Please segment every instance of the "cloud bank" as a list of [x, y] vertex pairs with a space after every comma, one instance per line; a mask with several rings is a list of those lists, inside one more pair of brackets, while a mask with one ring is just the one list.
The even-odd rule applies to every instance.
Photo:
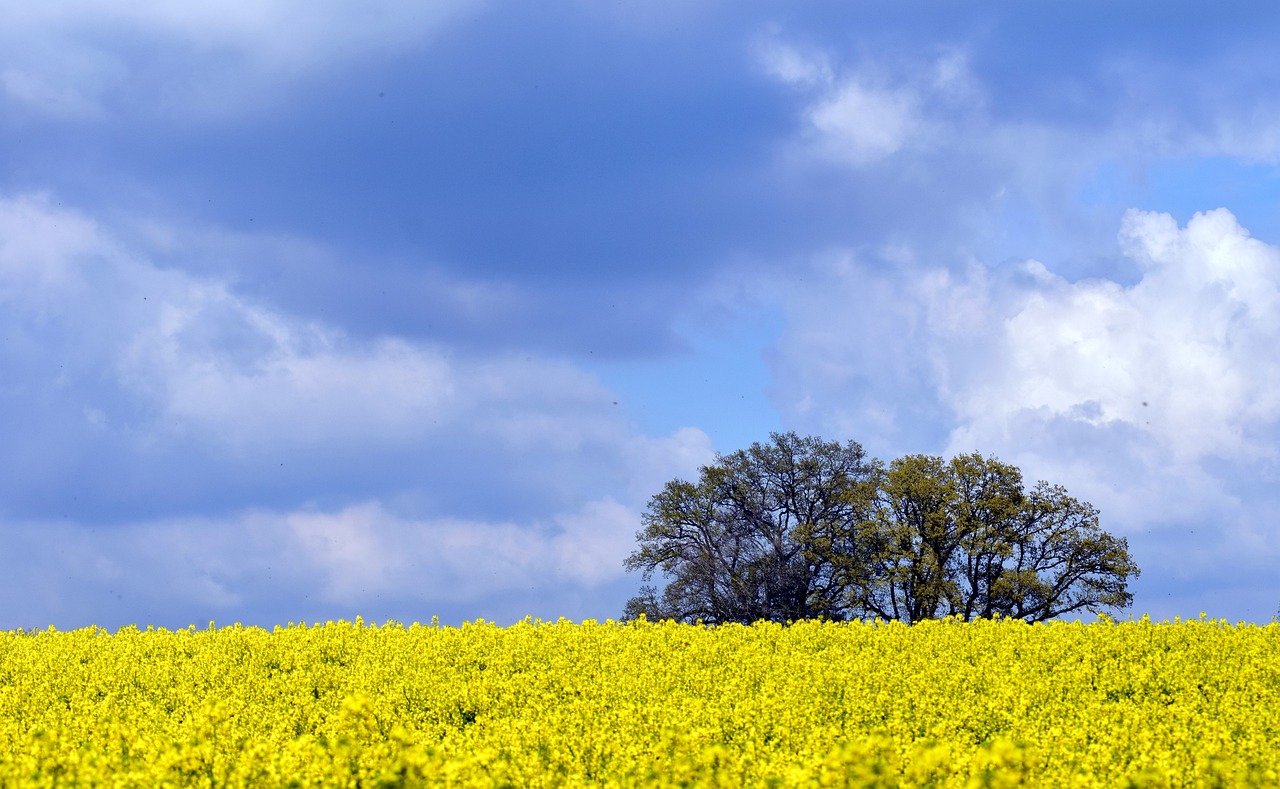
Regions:
[[[59, 572], [23, 581], [44, 592], [26, 617], [68, 618], [95, 610], [86, 600], [114, 593], [165, 621], [181, 610], [227, 611], [274, 600], [310, 610], [319, 605], [399, 611], [416, 603], [444, 606], [501, 598], [505, 616], [549, 590], [593, 590], [619, 582], [644, 503], [668, 478], [691, 474], [712, 456], [708, 436], [693, 427], [659, 438], [638, 434], [616, 407], [616, 394], [567, 361], [513, 354], [459, 356], [447, 345], [389, 337], [356, 340], [334, 327], [298, 318], [239, 294], [227, 282], [158, 267], [91, 218], [37, 195], [0, 200], [0, 293], [3, 364], [15, 374], [0, 393], [12, 451], [6, 452], [4, 532], [8, 555], [26, 555]], [[213, 516], [203, 498], [209, 487], [237, 490], [238, 505]], [[33, 402], [42, 402], [63, 428], [54, 434], [30, 420]], [[582, 479], [594, 479], [600, 498], [583, 498]], [[316, 482], [333, 488], [317, 501]]]

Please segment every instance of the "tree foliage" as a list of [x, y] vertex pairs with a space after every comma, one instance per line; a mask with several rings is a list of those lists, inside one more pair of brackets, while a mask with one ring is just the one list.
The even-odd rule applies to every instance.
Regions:
[[660, 596], [652, 586], [628, 603], [626, 615], [713, 623], [816, 618], [842, 619], [850, 613], [849, 582], [857, 575], [849, 560], [865, 561], [856, 538], [873, 474], [858, 443], [828, 443], [791, 434], [774, 434], [771, 445], [754, 444], [702, 469], [697, 482], [672, 481], [650, 501], [638, 538], [641, 546], [626, 560], [627, 569], [643, 571], [646, 581], [659, 569], [669, 580]]
[[1129, 555], [1127, 542], [1101, 531], [1096, 508], [1070, 497], [1062, 487], [1040, 482], [1027, 491], [1018, 468], [974, 453], [949, 460], [925, 455], [906, 456], [887, 465], [868, 459], [858, 443], [841, 444], [776, 432], [768, 445], [757, 443], [701, 469], [697, 482], [674, 480], [650, 501], [626, 568], [640, 571], [647, 582], [659, 573], [667, 582], [662, 590], [647, 585], [627, 605], [625, 616], [713, 623], [878, 617], [912, 622], [949, 615], [967, 619], [1001, 616], [1040, 621], [1076, 611], [1127, 607], [1132, 601], [1127, 581], [1140, 572]]

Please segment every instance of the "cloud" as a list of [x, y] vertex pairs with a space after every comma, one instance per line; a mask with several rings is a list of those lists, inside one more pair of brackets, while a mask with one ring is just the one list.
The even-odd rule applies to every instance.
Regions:
[[249, 510], [220, 517], [193, 517], [139, 522], [102, 530], [67, 522], [5, 523], [0, 532], [0, 550], [28, 559], [0, 584], [0, 594], [22, 606], [7, 606], [2, 627], [42, 625], [52, 621], [116, 625], [149, 621], [171, 627], [276, 609], [383, 612], [428, 611], [462, 607], [496, 595], [528, 599], [566, 588], [592, 591], [623, 578], [622, 560], [632, 548], [640, 518], [634, 510], [606, 497], [538, 522], [490, 522], [451, 518], [415, 519], [397, 515], [375, 500], [331, 510], [302, 509], [293, 511]]
[[155, 264], [83, 214], [56, 206], [47, 195], [0, 199], [0, 302], [4, 303], [7, 361], [39, 367], [53, 353], [77, 364], [34, 386], [82, 386], [83, 405], [94, 410], [97, 424], [111, 417], [94, 398], [108, 389], [142, 407], [120, 413], [132, 427], [161, 442], [184, 437], [207, 449], [224, 449], [242, 455], [270, 450], [313, 451], [357, 447], [406, 447], [437, 439], [479, 441], [507, 452], [569, 456], [586, 451], [604, 451], [624, 466], [665, 475], [711, 453], [706, 435], [691, 427], [661, 439], [634, 434], [614, 394], [596, 376], [562, 360], [520, 350], [517, 343], [497, 352], [467, 353], [440, 341], [389, 336], [354, 337], [335, 326], [303, 318], [237, 292], [229, 282]]
[[655, 438], [646, 436], [640, 438], [628, 444], [628, 465], [634, 470], [630, 477], [629, 492], [633, 501], [644, 502], [660, 492], [667, 482], [675, 479], [692, 480], [696, 478], [701, 467], [712, 462], [715, 454], [709, 436], [701, 429], [694, 427], [682, 427], [669, 436]]
[[[1122, 248], [1142, 274], [1129, 286], [1105, 279], [1066, 280], [1034, 260], [994, 271], [975, 263], [958, 273], [900, 258], [895, 268], [875, 266], [847, 253], [833, 253], [813, 265], [818, 282], [788, 286], [791, 322], [774, 358], [787, 369], [777, 394], [794, 413], [804, 413], [816, 401], [839, 402], [830, 392], [852, 388], [870, 393], [863, 411], [832, 408], [830, 417], [901, 429], [889, 392], [905, 381], [953, 414], [952, 446], [1010, 442], [1009, 425], [1031, 413], [1097, 428], [1123, 428], [1144, 436], [1177, 463], [1272, 454], [1265, 432], [1280, 419], [1280, 360], [1270, 351], [1280, 339], [1280, 250], [1251, 237], [1228, 210], [1199, 213], [1182, 229], [1168, 215], [1133, 211], [1125, 216], [1120, 238]], [[886, 378], [896, 383], [888, 388], [876, 382]]]
[[[793, 43], [772, 28], [756, 42], [757, 63], [799, 96], [800, 150], [859, 169], [847, 200], [878, 222], [850, 222], [862, 232], [856, 246], [833, 244], [798, 276], [792, 269], [770, 281], [789, 303], [787, 332], [775, 348], [773, 396], [793, 418], [900, 451], [912, 447], [1016, 446], [1013, 424], [1050, 442], [1086, 428], [1095, 441], [1124, 446], [1154, 470], [1157, 455], [1188, 469], [1216, 459], [1266, 456], [1277, 413], [1276, 370], [1266, 349], [1276, 341], [1274, 249], [1255, 240], [1225, 210], [1198, 215], [1181, 231], [1170, 217], [1131, 212], [1125, 219], [1118, 255], [1111, 201], [1137, 195], [1142, 171], [1166, 156], [1225, 156], [1265, 160], [1273, 154], [1274, 96], [1231, 81], [1240, 101], [1224, 105], [1210, 88], [1236, 55], [1204, 58], [1202, 75], [1183, 63], [1153, 70], [1148, 53], [1098, 58], [1080, 73], [1029, 72], [1018, 77], [975, 70], [963, 46], [932, 59], [892, 56], [867, 46], [855, 66], [842, 63], [837, 51]], [[1091, 95], [1094, 103], [1064, 123], [1063, 106], [1010, 101], [1025, 80], [1047, 87], [1057, 78], [1064, 96]], [[1078, 198], [1108, 162], [1119, 161], [1134, 181], [1091, 203]], [[991, 268], [986, 263], [1024, 256], [1030, 246], [1057, 262], [1057, 273], [1034, 261]], [[1170, 85], [1181, 80], [1190, 95], [1186, 102], [1170, 102]], [[860, 206], [858, 194], [876, 194], [875, 205]], [[893, 173], [870, 166], [893, 158]], [[1169, 489], [1206, 488], [1169, 480]], [[1110, 80], [1106, 91], [1091, 89], [1103, 75]], [[979, 67], [994, 53], [978, 52]]]
[[767, 73], [791, 86], [823, 88], [832, 84], [836, 77], [830, 56], [826, 52], [812, 48], [805, 48], [781, 41], [776, 28], [757, 41], [755, 52], [757, 60]]
[[355, 10], [339, 2], [314, 3], [297, 0], [269, 0], [249, 6], [229, 0], [223, 0], [192, 6], [176, 6], [163, 2], [137, 2], [119, 6], [103, 7], [89, 2], [61, 6], [55, 22], [52, 14], [30, 15], [47, 23], [85, 28], [95, 23], [127, 29], [145, 31], [205, 49], [228, 49], [265, 62], [307, 64], [347, 53], [402, 46], [434, 32], [443, 22], [462, 11], [462, 4], [449, 1], [424, 5], [407, 2], [388, 2]]
[[1132, 155], [1134, 162], [1157, 157], [1173, 159], [1196, 156], [1218, 156], [1274, 165], [1280, 161], [1280, 106], [1267, 68], [1274, 56], [1265, 46], [1260, 49], [1249, 46], [1231, 47], [1205, 57], [1172, 61], [1138, 51], [1104, 60], [1098, 69], [1102, 78], [1119, 87], [1113, 99], [1110, 134]]
[[772, 353], [774, 400], [791, 423], [810, 431], [862, 441], [883, 458], [918, 452], [945, 454], [978, 451], [1018, 464], [1030, 479], [1049, 479], [1101, 508], [1107, 528], [1124, 535], [1152, 535], [1139, 541], [1141, 565], [1151, 560], [1156, 578], [1201, 577], [1210, 588], [1232, 580], [1201, 565], [1233, 554], [1240, 573], [1280, 555], [1274, 484], [1280, 461], [1280, 356], [1280, 249], [1251, 237], [1230, 212], [1222, 209], [1196, 215], [1182, 228], [1167, 214], [1130, 211], [1121, 223], [1120, 247], [1141, 275], [1129, 285], [1098, 278], [1067, 280], [1035, 260], [991, 269], [974, 262], [958, 272], [923, 264], [892, 249], [875, 256], [834, 253], [819, 258], [803, 277], [776, 285], [788, 312], [788, 327]]
[[438, 426], [466, 422], [512, 446], [548, 445], [562, 449], [576, 447], [593, 434], [618, 433], [612, 395], [594, 377], [560, 361], [516, 353], [459, 358], [443, 345], [385, 337], [355, 340], [336, 327], [292, 316], [234, 292], [226, 282], [156, 266], [126, 250], [87, 216], [55, 207], [47, 197], [24, 197], [0, 201], [0, 298], [9, 303], [14, 340], [50, 333], [70, 348], [92, 348], [82, 355], [126, 390], [153, 405], [160, 430], [197, 431], [208, 444], [262, 449], [282, 442], [318, 446], [366, 441], [376, 443], [417, 441]]
[[935, 444], [944, 436], [951, 417], [938, 394], [958, 384], [948, 358], [963, 357], [978, 370], [988, 363], [980, 337], [990, 318], [991, 295], [984, 270], [976, 266], [961, 274], [921, 265], [909, 258], [895, 259], [893, 265], [846, 251], [834, 250], [819, 256], [801, 271], [771, 285], [786, 314], [786, 329], [767, 354], [771, 372], [770, 396], [788, 421], [809, 430], [834, 434], [863, 442], [871, 452], [894, 454], [910, 448]]
[[909, 91], [880, 89], [861, 83], [855, 79], [847, 79], [839, 87], [809, 110], [808, 120], [820, 146], [830, 158], [844, 161], [855, 166], [877, 161], [893, 154], [920, 135], [923, 128], [917, 100]]
[[[756, 64], [792, 101], [793, 132], [782, 145], [778, 164], [787, 189], [812, 188], [817, 196], [813, 212], [832, 211], [846, 229], [813, 234], [817, 248], [904, 244], [954, 270], [969, 257], [993, 262], [1035, 255], [1056, 261], [1059, 272], [1070, 278], [1115, 275], [1115, 217], [1133, 204], [1188, 213], [1204, 206], [1182, 190], [1248, 211], [1239, 176], [1221, 164], [1275, 163], [1280, 146], [1280, 106], [1270, 83], [1272, 53], [1258, 46], [1208, 49], [1170, 59], [1156, 41], [1140, 45], [1087, 36], [1079, 42], [1084, 48], [1023, 68], [1036, 40], [1007, 19], [1012, 37], [999, 45], [964, 31], [924, 37], [908, 48], [882, 46], [895, 36], [859, 38], [855, 46], [809, 43], [825, 40], [821, 31], [768, 27], [751, 43]], [[1260, 211], [1249, 219], [1265, 232], [1271, 212]], [[1194, 182], [1161, 188], [1172, 177]]]
[[[0, 363], [15, 376], [0, 389], [6, 435], [0, 537], [13, 555], [29, 555], [49, 576], [38, 581], [40, 610], [52, 617], [96, 616], [81, 598], [117, 594], [126, 617], [126, 600], [181, 618], [193, 611], [264, 610], [272, 594], [357, 607], [381, 599], [466, 602], [521, 589], [593, 589], [623, 580], [621, 561], [631, 547], [643, 505], [669, 478], [691, 475], [713, 455], [708, 435], [690, 426], [663, 437], [638, 434], [599, 379], [567, 362], [513, 349], [470, 355], [443, 343], [386, 336], [355, 339], [336, 327], [295, 316], [239, 293], [227, 281], [156, 266], [110, 228], [43, 195], [0, 199]], [[117, 515], [103, 519], [101, 502], [114, 505]]]
[[398, 50], [431, 39], [441, 28], [460, 17], [477, 12], [476, 4], [448, 1], [425, 4], [393, 2], [355, 8], [336, 3], [305, 3], [294, 0], [265, 0], [259, 3], [216, 2], [187, 5], [151, 2], [116, 4], [72, 2], [41, 8], [10, 0], [0, 0], [0, 15], [7, 21], [0, 35], [0, 98], [38, 113], [63, 118], [100, 116], [110, 109], [162, 107], [174, 114], [220, 115], [260, 100], [283, 82], [355, 59]]
[[70, 281], [78, 261], [95, 252], [105, 252], [105, 243], [92, 222], [74, 213], [56, 210], [47, 195], [29, 195], [0, 201], [0, 299], [29, 307], [38, 303], [42, 309], [53, 305], [44, 298], [64, 288], [75, 286]]
[[822, 158], [857, 167], [883, 160], [924, 136], [926, 127], [921, 111], [921, 98], [911, 86], [884, 86], [870, 74], [855, 73], [837, 74], [826, 54], [801, 50], [775, 41], [761, 45], [758, 55], [768, 73], [812, 98], [804, 113], [805, 127], [802, 136], [805, 145]]
[[154, 290], [144, 301], [151, 320], [137, 327], [118, 353], [116, 369], [123, 386], [159, 407], [164, 430], [197, 432], [204, 443], [251, 451], [287, 444], [314, 447], [421, 440], [435, 426], [459, 415], [459, 365], [450, 362], [442, 349], [387, 337], [357, 343], [333, 327], [293, 318], [238, 296], [219, 282], [173, 275], [168, 288]]
[[839, 68], [834, 57], [824, 50], [787, 43], [774, 30], [758, 39], [755, 49], [757, 61], [767, 74], [787, 85], [805, 99], [798, 145], [821, 160], [857, 168], [880, 162], [903, 150], [927, 151], [942, 143], [937, 139], [944, 124], [953, 124], [957, 108], [969, 112], [982, 103], [982, 94], [962, 53], [951, 51], [930, 62], [890, 65], [870, 60], [854, 68]]
[[319, 571], [323, 595], [332, 602], [349, 605], [371, 600], [377, 594], [432, 600], [463, 601], [486, 595], [545, 589], [566, 584], [590, 589], [623, 576], [622, 561], [632, 548], [639, 519], [634, 511], [610, 499], [586, 502], [580, 509], [554, 516], [548, 524], [488, 523], [454, 519], [419, 521], [396, 517], [374, 502], [325, 513], [292, 513], [276, 520], [288, 530], [288, 543]]
[[94, 117], [99, 114], [99, 108], [90, 95], [94, 92], [72, 84], [54, 84], [41, 74], [13, 68], [0, 70], [0, 96], [5, 96], [19, 104], [35, 109], [41, 114], [66, 119]]
[[1121, 245], [1143, 272], [1140, 281], [1128, 287], [1106, 280], [1064, 281], [1034, 262], [1027, 265], [1039, 285], [1007, 308], [1002, 337], [994, 338], [1006, 348], [997, 375], [971, 382], [950, 400], [963, 427], [952, 443], [996, 436], [1003, 425], [1025, 410], [1041, 410], [1050, 418], [1065, 417], [1099, 427], [1118, 423], [1150, 437], [1174, 463], [1196, 462], [1209, 457], [1246, 458], [1275, 451], [1256, 434], [1280, 420], [1280, 361], [1272, 351], [1280, 339], [1280, 250], [1251, 238], [1226, 209], [1196, 215], [1182, 230], [1169, 215], [1132, 212], [1125, 217]]

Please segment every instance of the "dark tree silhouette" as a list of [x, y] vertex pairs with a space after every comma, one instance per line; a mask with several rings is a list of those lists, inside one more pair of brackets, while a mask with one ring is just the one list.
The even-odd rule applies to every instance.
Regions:
[[856, 567], [866, 561], [857, 544], [858, 524], [870, 513], [873, 471], [858, 443], [838, 444], [776, 432], [767, 446], [757, 443], [701, 469], [698, 482], [671, 481], [649, 502], [637, 550], [625, 561], [628, 569], [641, 571], [647, 581], [659, 570], [669, 581], [660, 594], [650, 585], [628, 603], [625, 616], [718, 623], [815, 618], [845, 619], [849, 609], [848, 584], [857, 577]]
[[950, 460], [918, 454], [885, 465], [867, 458], [859, 444], [824, 442], [817, 438], [775, 433], [767, 446], [757, 443], [701, 469], [697, 482], [674, 480], [649, 502], [637, 549], [626, 560], [627, 569], [641, 572], [647, 582], [658, 572], [668, 581], [661, 591], [650, 584], [628, 602], [623, 616], [713, 623], [878, 617], [912, 622], [949, 615], [969, 619], [1000, 615], [1040, 621], [1075, 611], [1126, 607], [1132, 603], [1127, 580], [1140, 572], [1128, 554], [1128, 543], [1100, 530], [1096, 508], [1068, 496], [1063, 488], [1042, 482], [1026, 492], [1018, 468], [974, 453]]

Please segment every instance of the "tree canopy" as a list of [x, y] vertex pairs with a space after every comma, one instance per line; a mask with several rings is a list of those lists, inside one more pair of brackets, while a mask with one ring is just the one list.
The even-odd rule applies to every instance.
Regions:
[[1041, 481], [1028, 490], [1017, 467], [978, 454], [960, 455], [948, 461], [930, 455], [909, 455], [886, 465], [868, 457], [857, 442], [842, 444], [775, 432], [768, 444], [756, 443], [700, 469], [697, 481], [672, 480], [648, 503], [636, 548], [625, 563], [649, 582], [658, 574], [667, 581], [663, 590], [648, 584], [627, 605], [624, 616], [712, 623], [877, 617], [911, 622], [948, 616], [968, 619], [999, 616], [1041, 621], [1075, 611], [1126, 607], [1132, 603], [1127, 581], [1140, 572], [1128, 553], [1127, 541], [1101, 531], [1096, 507], [1070, 497], [1064, 488]]

